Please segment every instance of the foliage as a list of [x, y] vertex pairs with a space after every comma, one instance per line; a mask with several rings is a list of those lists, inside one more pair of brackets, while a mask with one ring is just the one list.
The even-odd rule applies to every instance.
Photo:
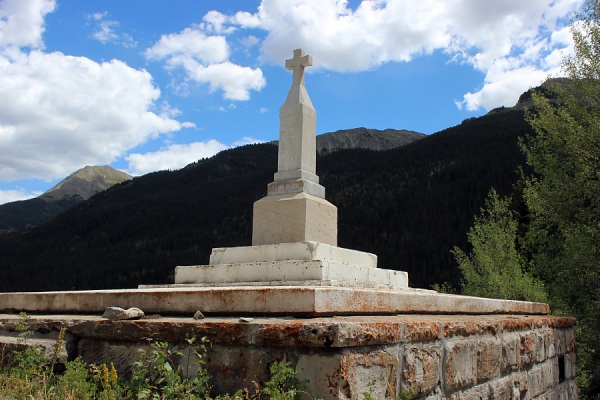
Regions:
[[308, 381], [300, 381], [297, 376], [302, 370], [295, 371], [289, 363], [273, 363], [270, 368], [271, 377], [269, 381], [266, 382], [263, 392], [271, 399], [276, 400], [298, 400], [302, 391], [306, 386]]
[[[419, 386], [413, 386], [409, 388], [401, 390], [400, 394], [394, 400], [411, 400], [417, 398], [419, 395]], [[368, 391], [362, 392], [363, 400], [376, 400], [376, 397], [374, 397], [374, 389], [375, 381], [368, 383]]]
[[[207, 397], [210, 389], [210, 378], [205, 368], [199, 368], [205, 363], [204, 358], [209, 342], [206, 337], [202, 337], [197, 349], [192, 349], [195, 359], [191, 367], [197, 369], [197, 374], [191, 378], [185, 379], [182, 375], [183, 366], [177, 361], [184, 356], [183, 351], [175, 347], [171, 348], [167, 342], [159, 341], [151, 341], [151, 352], [142, 350], [138, 361], [134, 362], [134, 371], [131, 381], [131, 386], [138, 399], [159, 399], [200, 398]], [[187, 340], [189, 347], [194, 346], [196, 338], [191, 338]], [[190, 371], [190, 365], [186, 365], [186, 370]]]
[[461, 293], [473, 296], [542, 302], [547, 300], [546, 294], [543, 283], [531, 275], [526, 261], [517, 248], [517, 221], [514, 214], [510, 208], [510, 200], [499, 197], [496, 191], [492, 188], [480, 216], [476, 217], [474, 225], [467, 234], [472, 250], [468, 255], [458, 247], [454, 248], [453, 253], [463, 276], [461, 284]]

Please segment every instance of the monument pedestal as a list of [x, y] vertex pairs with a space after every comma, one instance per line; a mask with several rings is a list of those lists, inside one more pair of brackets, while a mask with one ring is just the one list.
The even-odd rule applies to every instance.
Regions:
[[377, 268], [377, 258], [374, 254], [347, 249], [317, 242], [316, 241], [229, 248], [217, 248], [212, 251], [209, 265], [189, 266], [178, 266], [175, 271], [175, 287], [244, 286], [334, 286], [364, 288], [402, 289], [408, 287], [408, 274], [403, 271], [382, 270]]
[[326, 200], [304, 192], [267, 196], [254, 203], [253, 232], [252, 245], [262, 245], [276, 243], [290, 243], [310, 240], [337, 246], [337, 208]]

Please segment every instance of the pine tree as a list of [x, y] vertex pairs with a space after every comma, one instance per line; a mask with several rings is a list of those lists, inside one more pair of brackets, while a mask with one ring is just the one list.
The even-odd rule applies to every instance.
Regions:
[[473, 250], [468, 254], [456, 246], [452, 252], [463, 275], [463, 279], [461, 283], [461, 292], [466, 295], [495, 298], [545, 302], [547, 298], [543, 283], [529, 273], [527, 262], [517, 249], [517, 234], [518, 226], [515, 214], [510, 208], [510, 199], [501, 198], [492, 188], [484, 206], [467, 235]]

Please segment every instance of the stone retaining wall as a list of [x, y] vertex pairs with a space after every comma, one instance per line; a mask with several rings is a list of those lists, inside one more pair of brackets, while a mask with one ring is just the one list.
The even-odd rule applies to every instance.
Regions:
[[[139, 348], [147, 345], [146, 337], [181, 345], [185, 338], [207, 336], [213, 344], [208, 353], [207, 366], [213, 378], [215, 393], [231, 392], [241, 387], [250, 387], [252, 381], [262, 382], [267, 379], [269, 366], [275, 361], [290, 361], [298, 369], [303, 369], [302, 378], [311, 380], [307, 390], [314, 398], [337, 399], [362, 399], [365, 392], [370, 392], [375, 399], [393, 398], [410, 392], [414, 398], [441, 399], [576, 399], [574, 319], [564, 317], [497, 315], [476, 316], [401, 315], [376, 317], [288, 318], [255, 318], [246, 323], [236, 318], [209, 318], [197, 321], [191, 318], [160, 318], [113, 322], [94, 316], [33, 316], [29, 322], [38, 339], [51, 337], [63, 326], [68, 329], [67, 346], [70, 358], [80, 355], [88, 362], [105, 362], [110, 359], [124, 372], [137, 357]], [[0, 335], [13, 333], [17, 316], [1, 315], [0, 320]]]

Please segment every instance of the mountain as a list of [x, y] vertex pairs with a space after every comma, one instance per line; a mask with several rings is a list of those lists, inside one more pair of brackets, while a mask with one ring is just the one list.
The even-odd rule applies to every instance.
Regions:
[[70, 175], [65, 179], [47, 191], [40, 197], [45, 200], [60, 199], [67, 197], [79, 197], [85, 201], [95, 194], [121, 182], [132, 179], [132, 177], [126, 173], [115, 169], [109, 166], [87, 166]]
[[[270, 144], [257, 144], [231, 149], [177, 171], [162, 171], [146, 175], [113, 187], [92, 197], [45, 224], [29, 231], [0, 235], [0, 291], [120, 288], [147, 284], [172, 282], [174, 266], [206, 264], [212, 247], [241, 246], [251, 244], [253, 202], [266, 195], [267, 184], [272, 181], [277, 164], [277, 148]], [[339, 246], [377, 253], [380, 267], [407, 271], [413, 287], [429, 287], [432, 283], [456, 280], [460, 277], [450, 251], [455, 244], [466, 248], [466, 234], [492, 185], [502, 195], [510, 193], [518, 177], [517, 167], [525, 162], [518, 146], [518, 137], [532, 133], [521, 109], [507, 109], [503, 112], [467, 120], [456, 126], [393, 149], [380, 151], [361, 149], [340, 150], [317, 157], [317, 172], [327, 191], [327, 198], [338, 207]]]
[[15, 231], [40, 225], [89, 198], [93, 195], [121, 182], [132, 179], [130, 175], [107, 166], [87, 166], [70, 175], [55, 186], [37, 198], [0, 205], [0, 232], [6, 232]]
[[[386, 150], [402, 146], [413, 142], [426, 136], [425, 134], [407, 130], [385, 129], [386, 130], [370, 129], [360, 127], [321, 134], [316, 137], [316, 146], [318, 155], [324, 155], [336, 151], [348, 149], [357, 149]], [[278, 145], [278, 141], [273, 141], [268, 143]]]
[[322, 155], [338, 150], [358, 148], [376, 150], [386, 150], [402, 146], [413, 142], [426, 136], [427, 135], [413, 131], [390, 129], [381, 130], [362, 128], [358, 128], [338, 131], [324, 134], [317, 136], [316, 145], [318, 153]]

